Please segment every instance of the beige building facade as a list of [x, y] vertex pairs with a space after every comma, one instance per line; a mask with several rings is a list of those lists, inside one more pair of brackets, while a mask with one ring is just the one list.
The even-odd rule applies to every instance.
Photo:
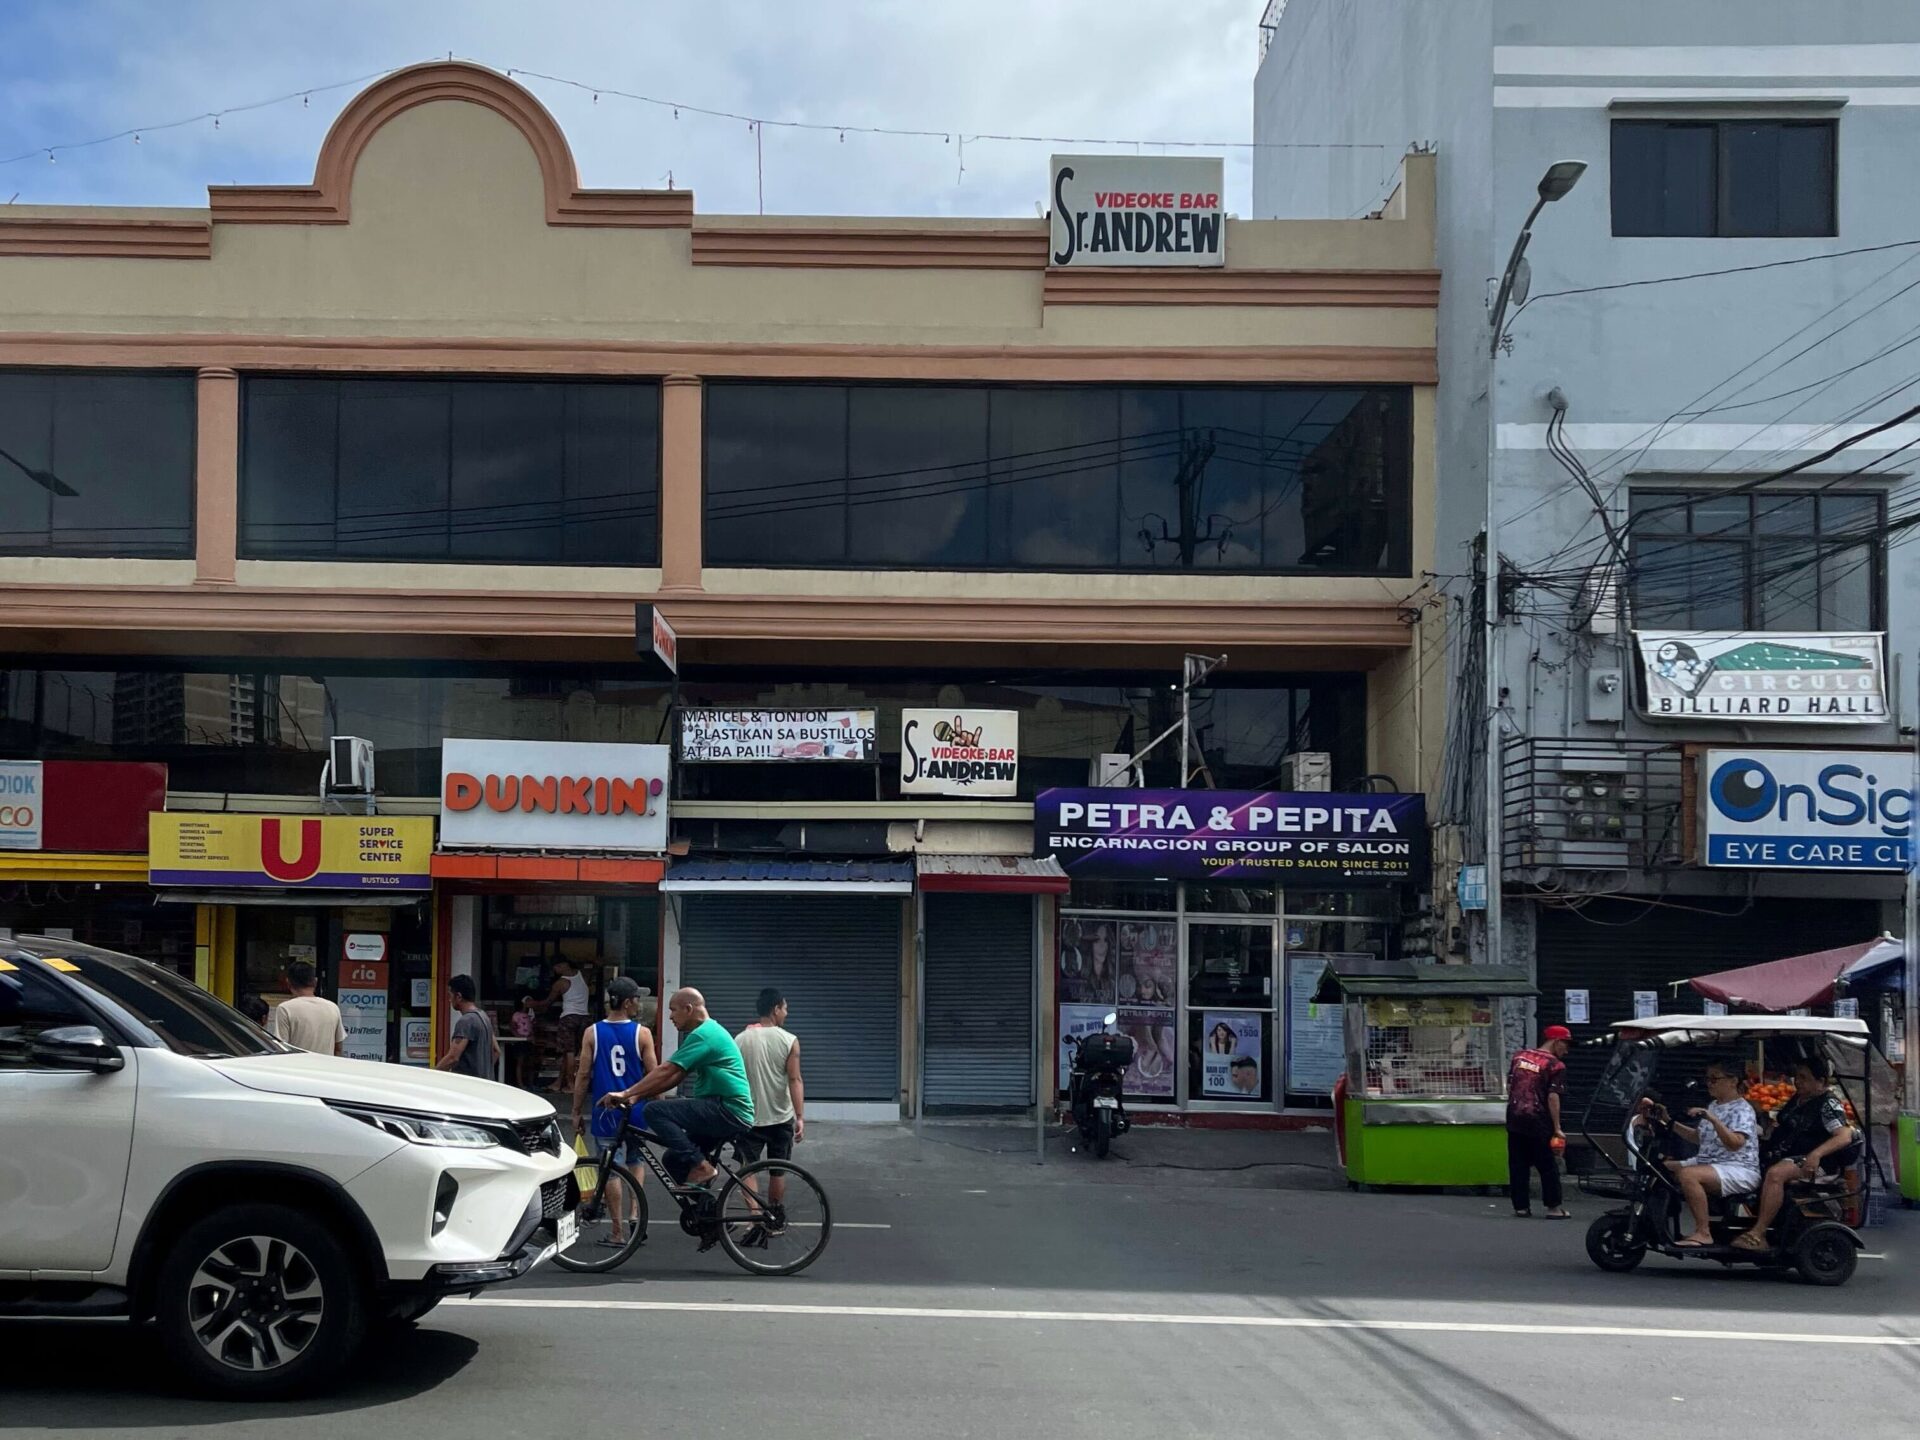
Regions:
[[[583, 190], [557, 124], [523, 86], [481, 67], [449, 62], [395, 72], [352, 100], [325, 140], [310, 184], [211, 188], [206, 209], [10, 207], [0, 213], [1, 498], [21, 519], [0, 525], [5, 755], [160, 759], [173, 765], [171, 807], [309, 813], [327, 735], [372, 733], [384, 810], [437, 814], [439, 746], [450, 737], [666, 743], [671, 704], [875, 711], [877, 752], [870, 776], [789, 767], [675, 779], [675, 858], [912, 866], [915, 851], [1027, 853], [1035, 784], [1085, 784], [1099, 756], [1137, 752], [1172, 718], [1184, 654], [1228, 657], [1194, 702], [1195, 785], [1272, 790], [1290, 753], [1330, 752], [1336, 785], [1430, 793], [1439, 770], [1446, 668], [1431, 594], [1436, 392], [1433, 159], [1413, 154], [1380, 214], [1350, 221], [1227, 221], [1223, 268], [1084, 270], [1049, 266], [1046, 222], [703, 216], [689, 192]], [[438, 1021], [440, 981], [466, 968], [510, 1000], [571, 953], [663, 986], [699, 975], [683, 930], [726, 897], [575, 867], [559, 880], [602, 903], [544, 912], [510, 874], [444, 874], [394, 958], [394, 1058], [407, 1019]], [[1023, 794], [985, 801], [906, 796], [895, 782], [901, 708], [999, 704], [1021, 713]], [[893, 909], [899, 986], [868, 1024], [895, 1027], [891, 1059], [845, 1079], [846, 1104], [933, 1105], [934, 1031], [964, 1050], [969, 1021], [938, 1019], [926, 895], [858, 892]], [[1184, 977], [1188, 904], [1077, 894], [1038, 897], [1022, 915], [1031, 985], [993, 1026], [1027, 1006], [1043, 1094], [1053, 1094], [1062, 915], [1171, 916]], [[1393, 948], [1417, 886], [1381, 905], [1270, 896], [1269, 1064], [1284, 1068], [1281, 952], [1294, 945], [1297, 908], [1354, 929], [1324, 943]], [[267, 983], [236, 966], [248, 924], [208, 896], [199, 974], [234, 993]], [[679, 634], [680, 692], [636, 655], [635, 603], [654, 605]], [[50, 720], [46, 699], [78, 675], [119, 700], [86, 725]], [[0, 860], [6, 879], [56, 886], [82, 858], [43, 854]], [[321, 908], [295, 941], [324, 958], [349, 923]], [[1184, 1078], [1145, 1103], [1196, 1104]], [[143, 408], [161, 418], [144, 442], [123, 434]], [[1296, 1109], [1276, 1081], [1255, 1109]], [[1169, 784], [1164, 746], [1143, 778]], [[89, 385], [134, 384], [124, 405]]]

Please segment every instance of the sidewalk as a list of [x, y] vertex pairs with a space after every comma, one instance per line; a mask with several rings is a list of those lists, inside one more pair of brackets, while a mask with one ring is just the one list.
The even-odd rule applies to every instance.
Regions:
[[1110, 1158], [1100, 1162], [1082, 1147], [1077, 1131], [1048, 1126], [1043, 1163], [1036, 1163], [1035, 1127], [1031, 1119], [934, 1117], [921, 1123], [874, 1124], [812, 1123], [795, 1159], [823, 1171], [851, 1168], [973, 1175], [991, 1174], [1004, 1184], [1113, 1184], [1137, 1187], [1195, 1185], [1259, 1189], [1328, 1190], [1345, 1188], [1330, 1132], [1210, 1130], [1143, 1124], [1113, 1142]]

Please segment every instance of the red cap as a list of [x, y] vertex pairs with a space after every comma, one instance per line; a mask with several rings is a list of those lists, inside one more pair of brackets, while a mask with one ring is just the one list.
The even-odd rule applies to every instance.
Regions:
[[1542, 1033], [1542, 1041], [1564, 1041], [1571, 1042], [1573, 1038], [1571, 1031], [1564, 1025], [1555, 1024], [1545, 1027]]

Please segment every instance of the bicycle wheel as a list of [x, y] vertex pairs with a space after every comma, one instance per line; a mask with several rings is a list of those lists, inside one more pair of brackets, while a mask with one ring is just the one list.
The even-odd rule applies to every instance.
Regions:
[[592, 1199], [583, 1202], [575, 1213], [577, 1232], [571, 1244], [555, 1252], [553, 1259], [563, 1270], [585, 1273], [603, 1273], [623, 1263], [646, 1239], [648, 1207], [644, 1186], [628, 1169], [608, 1159], [598, 1167], [598, 1182]]
[[721, 1245], [731, 1259], [749, 1272], [768, 1275], [792, 1275], [812, 1264], [826, 1248], [831, 1232], [831, 1210], [825, 1191], [810, 1173], [789, 1161], [765, 1159], [745, 1167], [721, 1189], [718, 1204]]

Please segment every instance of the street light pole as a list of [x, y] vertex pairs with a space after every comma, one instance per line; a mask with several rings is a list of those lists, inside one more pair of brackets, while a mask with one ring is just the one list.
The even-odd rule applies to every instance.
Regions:
[[1503, 274], [1493, 308], [1489, 351], [1486, 491], [1482, 557], [1485, 729], [1483, 773], [1485, 888], [1485, 962], [1496, 964], [1502, 960], [1503, 856], [1502, 722], [1500, 701], [1502, 617], [1496, 491], [1497, 457], [1497, 365], [1508, 307], [1518, 288], [1524, 304], [1526, 283], [1525, 257], [1533, 226], [1544, 207], [1569, 193], [1586, 169], [1584, 161], [1560, 161], [1549, 167], [1537, 186], [1537, 198], [1519, 232]]

